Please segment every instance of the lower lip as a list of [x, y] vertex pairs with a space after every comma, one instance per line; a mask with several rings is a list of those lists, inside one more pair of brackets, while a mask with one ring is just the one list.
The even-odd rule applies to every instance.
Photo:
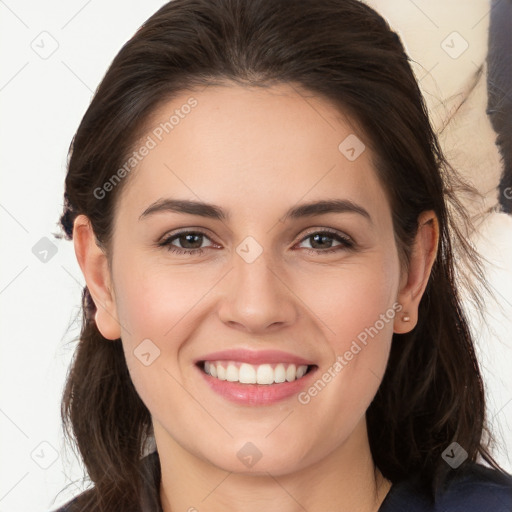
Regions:
[[239, 404], [250, 405], [270, 405], [286, 399], [299, 393], [301, 390], [310, 385], [310, 382], [318, 367], [313, 368], [301, 378], [294, 381], [268, 385], [254, 384], [242, 384], [238, 382], [232, 382], [224, 380], [220, 380], [204, 372], [201, 368], [196, 367], [212, 390], [228, 400]]

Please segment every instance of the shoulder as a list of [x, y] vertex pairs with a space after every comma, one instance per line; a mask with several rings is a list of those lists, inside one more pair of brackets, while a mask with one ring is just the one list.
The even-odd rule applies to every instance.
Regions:
[[439, 491], [439, 500], [442, 505], [441, 509], [446, 511], [457, 510], [461, 507], [468, 511], [492, 510], [494, 512], [512, 512], [512, 476], [479, 464], [473, 463], [466, 466], [462, 472], [449, 480], [444, 488]]
[[[143, 503], [139, 505], [134, 505], [133, 512], [140, 512], [148, 510], [155, 512], [162, 512], [161, 504], [159, 500], [159, 490], [161, 473], [160, 472], [159, 453], [155, 451], [144, 456], [140, 462], [140, 474], [143, 480], [142, 487], [142, 494], [141, 496]], [[85, 510], [89, 511], [97, 509], [97, 496], [95, 496], [95, 487], [93, 486], [77, 495], [59, 508], [50, 512], [81, 512]]]
[[458, 468], [448, 475], [443, 484], [437, 489], [434, 500], [430, 497], [423, 484], [416, 478], [412, 478], [393, 485], [381, 506], [378, 512], [461, 512], [480, 512], [489, 510], [495, 512], [512, 512], [512, 476], [476, 463], [469, 463]]

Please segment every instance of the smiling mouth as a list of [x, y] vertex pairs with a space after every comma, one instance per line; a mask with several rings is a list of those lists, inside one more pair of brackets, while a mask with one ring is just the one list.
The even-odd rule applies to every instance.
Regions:
[[243, 384], [254, 384], [269, 385], [295, 381], [302, 378], [316, 368], [316, 365], [299, 365], [287, 363], [260, 364], [256, 365], [243, 362], [231, 361], [224, 361], [201, 361], [197, 363], [198, 367], [206, 374], [218, 380], [238, 383]]

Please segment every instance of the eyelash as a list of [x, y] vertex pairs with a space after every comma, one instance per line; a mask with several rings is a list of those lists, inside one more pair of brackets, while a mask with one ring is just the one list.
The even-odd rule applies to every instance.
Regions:
[[[335, 247], [323, 250], [319, 249], [313, 249], [303, 248], [307, 253], [315, 255], [322, 254], [327, 254], [337, 252], [341, 250], [355, 250], [355, 244], [349, 237], [342, 235], [336, 231], [327, 228], [319, 231], [312, 231], [302, 238], [299, 243], [301, 243], [315, 235], [326, 235], [330, 238], [335, 239], [342, 244]], [[171, 245], [171, 242], [187, 234], [201, 235], [209, 239], [211, 238], [204, 232], [200, 231], [183, 231], [167, 237], [157, 244], [160, 247], [166, 247], [168, 251], [179, 255], [186, 254], [190, 256], [198, 254], [199, 255], [204, 252], [204, 248], [190, 249], [181, 248]]]

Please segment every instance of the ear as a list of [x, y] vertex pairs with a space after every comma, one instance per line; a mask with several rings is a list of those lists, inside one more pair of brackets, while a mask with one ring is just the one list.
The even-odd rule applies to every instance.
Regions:
[[112, 340], [120, 338], [121, 334], [120, 325], [118, 321], [115, 298], [111, 284], [112, 282], [106, 254], [96, 243], [96, 238], [88, 217], [84, 215], [78, 215], [74, 221], [73, 236], [75, 253], [86, 282], [89, 291], [96, 306], [95, 321], [98, 329], [104, 338]]
[[433, 211], [425, 211], [418, 218], [418, 229], [413, 246], [408, 271], [403, 273], [397, 300], [403, 307], [403, 313], [395, 317], [394, 328], [394, 333], [407, 333], [417, 325], [419, 304], [428, 282], [433, 264], [437, 254], [439, 238], [439, 226], [437, 217]]

